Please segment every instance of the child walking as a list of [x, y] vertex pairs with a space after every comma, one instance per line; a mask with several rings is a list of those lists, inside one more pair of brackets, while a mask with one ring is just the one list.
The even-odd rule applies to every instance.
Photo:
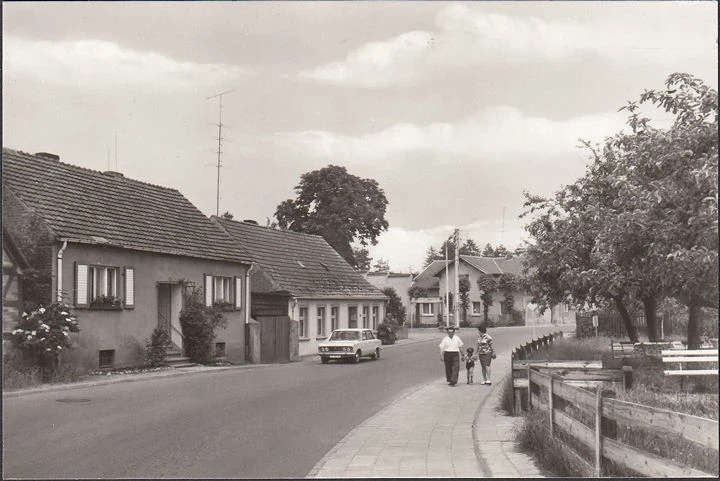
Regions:
[[467, 377], [467, 384], [473, 384], [473, 375], [476, 357], [474, 357], [474, 348], [467, 348], [466, 353], [464, 357], [466, 367]]

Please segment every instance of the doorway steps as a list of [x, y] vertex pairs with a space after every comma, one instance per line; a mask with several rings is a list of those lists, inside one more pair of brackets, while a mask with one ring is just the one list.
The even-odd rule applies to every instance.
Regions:
[[183, 356], [181, 351], [177, 350], [169, 350], [166, 354], [165, 361], [166, 365], [175, 368], [188, 367], [197, 366], [197, 364], [191, 361], [189, 357]]

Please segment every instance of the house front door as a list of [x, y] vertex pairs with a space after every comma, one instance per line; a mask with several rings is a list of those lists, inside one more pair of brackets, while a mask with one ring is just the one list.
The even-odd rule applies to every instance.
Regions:
[[182, 351], [183, 343], [183, 338], [179, 320], [179, 314], [181, 307], [181, 286], [172, 284], [158, 284], [158, 328], [165, 330], [170, 336], [174, 348]]
[[348, 309], [348, 327], [351, 328], [357, 328], [358, 315], [357, 306], [349, 306]]

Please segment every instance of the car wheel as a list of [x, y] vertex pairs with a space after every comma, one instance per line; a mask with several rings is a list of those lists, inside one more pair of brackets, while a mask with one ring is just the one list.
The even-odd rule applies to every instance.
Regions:
[[378, 360], [380, 357], [380, 348], [376, 348], [375, 352], [372, 355], [372, 360]]
[[361, 356], [361, 352], [362, 351], [358, 350], [356, 352], [353, 360], [356, 364], [360, 362]]
[[321, 356], [321, 361], [323, 364], [327, 364], [329, 362], [329, 358], [324, 356], [322, 358]]

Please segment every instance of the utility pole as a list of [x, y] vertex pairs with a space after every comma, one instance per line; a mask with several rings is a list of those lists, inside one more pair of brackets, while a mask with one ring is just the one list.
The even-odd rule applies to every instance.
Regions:
[[216, 216], [219, 216], [220, 181], [220, 170], [222, 166], [221, 158], [222, 148], [222, 100], [222, 96], [235, 90], [233, 89], [207, 97], [205, 99], [219, 98], [219, 111], [218, 132], [217, 162], [217, 178], [216, 201]]
[[455, 327], [459, 329], [459, 310], [460, 306], [459, 297], [459, 241], [460, 243], [459, 229], [456, 229], [454, 233], [455, 252], [454, 267], [454, 305]]
[[448, 253], [448, 246], [446, 241], [445, 246], [445, 271], [446, 285], [445, 308], [445, 320], [446, 328], [449, 327], [449, 293], [450, 295], [449, 286], [449, 281], [448, 266], [449, 262]]

